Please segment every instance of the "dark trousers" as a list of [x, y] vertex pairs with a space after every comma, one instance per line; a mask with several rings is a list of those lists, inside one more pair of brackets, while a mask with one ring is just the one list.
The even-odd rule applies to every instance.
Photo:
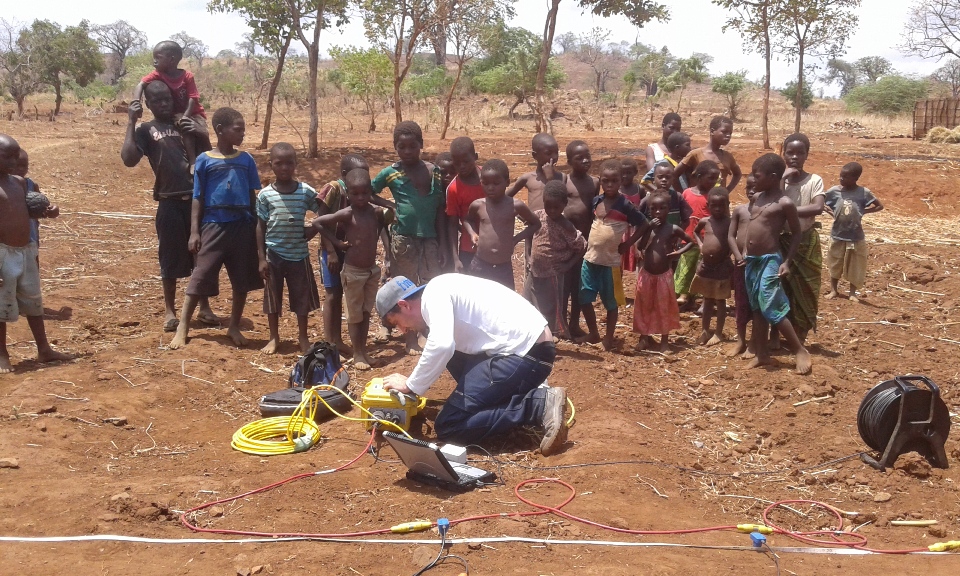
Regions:
[[556, 353], [553, 342], [537, 344], [527, 356], [509, 355], [488, 356], [484, 354], [472, 355], [456, 352], [446, 366], [457, 383], [455, 391], [450, 396], [434, 423], [438, 439], [464, 445], [480, 442], [487, 438], [519, 426], [540, 424], [543, 417], [546, 388], [538, 388], [551, 372]]

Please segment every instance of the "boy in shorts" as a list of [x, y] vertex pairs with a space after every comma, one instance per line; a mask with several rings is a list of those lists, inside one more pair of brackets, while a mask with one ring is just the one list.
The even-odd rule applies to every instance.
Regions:
[[[367, 354], [366, 341], [370, 323], [370, 315], [376, 301], [376, 296], [380, 283], [381, 270], [376, 261], [377, 253], [377, 240], [385, 238], [381, 233], [387, 226], [389, 217], [383, 208], [374, 206], [371, 202], [373, 191], [368, 171], [356, 169], [347, 174], [345, 180], [350, 206], [333, 214], [324, 215], [315, 220], [314, 227], [337, 248], [345, 253], [341, 275], [341, 281], [346, 298], [348, 330], [353, 348], [354, 367], [359, 370], [369, 370], [374, 364]], [[340, 240], [329, 229], [338, 226], [344, 231], [344, 239]]]
[[0, 374], [12, 372], [9, 354], [6, 346], [7, 334], [7, 323], [15, 322], [21, 314], [26, 317], [38, 349], [38, 361], [43, 362], [68, 360], [73, 357], [54, 351], [46, 338], [43, 323], [43, 311], [37, 244], [31, 241], [31, 220], [27, 204], [27, 185], [23, 178], [15, 174], [20, 156], [20, 147], [16, 140], [5, 134], [0, 134]]
[[[566, 150], [567, 162], [572, 171], [566, 178], [569, 199], [564, 215], [580, 232], [588, 241], [593, 220], [592, 202], [600, 193], [599, 179], [589, 174], [592, 163], [592, 157], [588, 144], [582, 140], [574, 140], [567, 145]], [[581, 339], [587, 335], [580, 327], [581, 308], [579, 298], [581, 261], [569, 270], [565, 283], [566, 294], [564, 301], [570, 300], [569, 321], [568, 325], [572, 338]], [[563, 309], [566, 313], [566, 304]]]
[[[728, 236], [736, 238], [740, 225], [746, 225], [746, 252], [742, 254], [735, 242], [729, 245], [737, 266], [744, 267], [747, 291], [753, 315], [753, 339], [755, 356], [746, 367], [753, 368], [771, 364], [767, 338], [770, 324], [776, 326], [796, 356], [796, 373], [807, 374], [812, 370], [811, 356], [803, 346], [789, 319], [789, 303], [781, 281], [789, 272], [790, 261], [796, 254], [800, 241], [800, 224], [796, 205], [784, 194], [780, 183], [787, 166], [781, 157], [771, 153], [758, 158], [753, 165], [752, 171], [755, 182], [755, 195], [750, 210], [748, 222], [732, 221]], [[793, 236], [786, 255], [780, 254], [780, 237], [787, 229]]]
[[[194, 183], [190, 171], [190, 165], [182, 136], [175, 126], [172, 95], [167, 85], [159, 80], [148, 83], [144, 91], [147, 106], [154, 116], [153, 121], [136, 124], [142, 113], [139, 102], [135, 101], [130, 105], [125, 138], [121, 150], [121, 158], [126, 167], [135, 167], [145, 155], [155, 176], [152, 196], [157, 203], [155, 224], [159, 247], [158, 254], [165, 311], [164, 332], [176, 332], [179, 322], [175, 300], [178, 279], [190, 277], [194, 264], [194, 257], [188, 247], [191, 228], [191, 201]], [[219, 325], [219, 320], [211, 309], [208, 298], [202, 297], [199, 301], [198, 321], [210, 325]]]
[[[581, 286], [579, 294], [583, 314], [589, 330], [587, 341], [593, 343], [600, 342], [597, 320], [593, 305], [599, 295], [606, 312], [606, 331], [602, 341], [603, 347], [608, 350], [613, 348], [619, 306], [626, 305], [620, 269], [621, 257], [649, 228], [648, 220], [620, 191], [621, 183], [620, 160], [612, 159], [602, 163], [600, 175], [600, 184], [602, 193], [593, 200], [592, 206], [594, 218], [588, 240], [588, 245], [581, 271]], [[634, 234], [624, 242], [623, 235], [629, 226], [636, 226]]]
[[245, 346], [249, 342], [240, 331], [240, 323], [248, 292], [261, 289], [264, 285], [259, 273], [256, 237], [256, 193], [261, 187], [256, 163], [248, 153], [235, 150], [244, 141], [245, 123], [242, 114], [231, 108], [220, 108], [213, 115], [212, 124], [217, 137], [217, 149], [198, 156], [195, 176], [189, 247], [197, 256], [196, 266], [187, 289], [179, 325], [175, 336], [169, 345], [169, 349], [177, 349], [186, 345], [190, 321], [199, 298], [219, 295], [219, 271], [226, 266], [232, 289], [232, 307], [227, 334], [236, 346]]
[[840, 172], [840, 185], [832, 188], [826, 193], [825, 203], [835, 220], [831, 230], [831, 243], [826, 257], [831, 277], [831, 290], [824, 298], [831, 299], [838, 296], [838, 285], [841, 277], [850, 283], [849, 298], [851, 302], [859, 302], [857, 291], [865, 281], [867, 263], [868, 249], [862, 225], [862, 215], [883, 211], [883, 206], [870, 190], [857, 184], [858, 180], [862, 173], [862, 167], [859, 163], [853, 162], [845, 165]]
[[320, 307], [319, 295], [310, 261], [308, 244], [304, 232], [306, 211], [320, 212], [316, 192], [312, 187], [294, 179], [297, 162], [295, 149], [290, 144], [282, 142], [274, 145], [270, 152], [270, 166], [276, 178], [272, 184], [262, 189], [257, 197], [257, 241], [260, 274], [265, 283], [263, 308], [268, 317], [270, 339], [261, 351], [267, 354], [276, 354], [279, 343], [278, 325], [282, 304], [283, 284], [287, 284], [290, 310], [296, 314], [298, 325], [298, 341], [301, 354], [305, 354], [310, 347], [307, 322], [309, 313]]
[[[709, 216], [699, 220], [694, 229], [693, 238], [699, 248], [700, 258], [689, 292], [704, 296], [704, 309], [702, 317], [702, 333], [697, 342], [702, 345], [713, 346], [719, 344], [723, 339], [723, 329], [726, 317], [726, 301], [731, 291], [731, 276], [733, 268], [728, 240], [728, 233], [730, 225], [729, 193], [724, 187], [714, 187], [707, 192], [707, 209]], [[710, 331], [711, 320], [716, 316], [716, 331]]]
[[188, 160], [192, 170], [198, 154], [211, 149], [204, 108], [199, 101], [200, 97], [193, 74], [178, 67], [183, 55], [182, 47], [175, 42], [168, 40], [156, 45], [153, 50], [153, 62], [155, 70], [143, 77], [135, 89], [130, 108], [131, 112], [142, 110], [140, 102], [146, 86], [152, 82], [159, 81], [167, 85], [172, 95], [174, 124], [183, 137], [183, 143], [186, 150]]
[[475, 201], [484, 197], [484, 190], [480, 180], [480, 172], [477, 166], [478, 155], [475, 150], [474, 142], [468, 137], [458, 137], [451, 142], [450, 151], [456, 175], [446, 190], [446, 210], [448, 225], [448, 249], [455, 273], [469, 270], [476, 251], [465, 228], [466, 216], [471, 204]]

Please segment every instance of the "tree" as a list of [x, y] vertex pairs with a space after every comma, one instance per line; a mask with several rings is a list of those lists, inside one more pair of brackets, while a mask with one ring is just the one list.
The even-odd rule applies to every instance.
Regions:
[[912, 79], [897, 75], [889, 75], [880, 78], [877, 82], [858, 87], [852, 91], [845, 99], [848, 105], [852, 108], [871, 113], [892, 116], [914, 110], [915, 102], [926, 97], [929, 87], [925, 81]]
[[683, 93], [686, 87], [690, 82], [699, 83], [705, 82], [710, 76], [707, 72], [705, 63], [696, 56], [677, 60], [676, 69], [670, 74], [661, 78], [658, 83], [661, 92], [669, 94], [675, 91], [679, 91], [677, 105], [675, 109], [679, 114]]
[[944, 84], [949, 87], [952, 97], [956, 98], [960, 98], [960, 60], [955, 59], [942, 66], [932, 75], [932, 79], [936, 81]]
[[[235, 48], [235, 52], [238, 56], [243, 57], [247, 66], [249, 66], [256, 53], [257, 41], [255, 40], [252, 32], [243, 33], [243, 40], [234, 44]], [[283, 8], [274, 6], [276, 8]]]
[[[539, 55], [542, 45], [540, 40], [533, 32], [519, 28], [505, 28], [489, 40], [488, 56], [474, 65], [470, 71], [474, 87], [481, 92], [514, 96], [515, 100], [509, 111], [511, 119], [518, 104], [527, 102], [536, 115], [536, 110], [528, 100], [535, 95], [539, 65]], [[560, 85], [564, 78], [563, 73], [555, 63], [549, 62], [544, 81], [545, 88], [552, 90]]]
[[339, 76], [342, 85], [345, 89], [363, 102], [370, 117], [369, 132], [374, 132], [376, 128], [377, 105], [390, 93], [393, 79], [393, 66], [386, 54], [375, 48], [362, 49], [354, 47], [341, 48], [333, 46], [330, 50], [330, 56], [336, 63]]
[[[308, 62], [308, 102], [310, 113], [310, 124], [308, 136], [308, 156], [315, 159], [319, 154], [318, 140], [319, 118], [317, 103], [317, 87], [319, 56], [319, 41], [320, 31], [329, 27], [332, 19], [335, 19], [336, 25], [340, 26], [347, 22], [347, 0], [284, 0], [291, 18], [292, 31], [300, 40], [307, 52]], [[263, 0], [269, 4], [272, 0]], [[309, 37], [306, 32], [312, 32]]]
[[[594, 14], [602, 17], [621, 16], [626, 17], [634, 26], [641, 28], [647, 23], [655, 19], [662, 22], [669, 21], [669, 12], [666, 6], [653, 0], [577, 0], [582, 8], [591, 10]], [[549, 8], [545, 19], [535, 93], [535, 109], [537, 132], [547, 131], [552, 133], [552, 126], [544, 99], [548, 63], [551, 55], [560, 0], [551, 0], [548, 4]]]
[[960, 59], [960, 0], [917, 0], [910, 9], [903, 33], [904, 42], [900, 47], [905, 51], [924, 58], [941, 59], [949, 54]]
[[184, 31], [181, 31], [171, 36], [171, 40], [178, 43], [182, 49], [184, 58], [196, 60], [197, 68], [202, 68], [203, 61], [208, 55], [208, 46], [199, 39], [191, 36]]
[[17, 104], [18, 116], [23, 117], [25, 98], [36, 91], [42, 84], [36, 69], [32, 64], [32, 56], [29, 45], [20, 41], [23, 31], [22, 27], [14, 23], [0, 17], [0, 68], [3, 72], [2, 76], [3, 86]]
[[893, 73], [894, 69], [892, 63], [885, 58], [878, 56], [870, 56], [858, 59], [853, 65], [857, 72], [870, 83], [874, 83], [883, 76]]
[[609, 30], [599, 27], [594, 27], [588, 33], [578, 36], [578, 45], [574, 54], [577, 60], [586, 64], [593, 70], [595, 79], [594, 86], [594, 97], [598, 100], [601, 92], [605, 92], [605, 84], [610, 72], [605, 47], [610, 34]]
[[651, 46], [636, 44], [629, 50], [636, 58], [631, 64], [627, 74], [632, 74], [633, 81], [645, 90], [645, 96], [649, 98], [657, 94], [659, 80], [670, 73], [676, 64], [676, 59], [670, 53], [668, 49], [664, 47], [658, 51]]
[[440, 140], [445, 140], [450, 123], [450, 110], [453, 97], [462, 77], [465, 66], [481, 54], [491, 39], [505, 28], [505, 22], [514, 16], [513, 0], [463, 0], [458, 7], [459, 14], [452, 18], [447, 29], [447, 40], [452, 47], [457, 68], [454, 79], [444, 102], [444, 117]]
[[128, 55], [136, 51], [147, 47], [147, 35], [123, 19], [109, 24], [92, 26], [91, 33], [102, 49], [107, 51], [111, 58], [110, 66], [112, 79], [110, 83], [114, 84], [127, 73], [125, 62]]
[[838, 84], [840, 88], [840, 96], [843, 97], [860, 84], [860, 74], [855, 65], [839, 58], [832, 58], [828, 60], [826, 67], [826, 72], [820, 79], [827, 84]]
[[[269, 0], [209, 0], [207, 10], [213, 13], [238, 12], [243, 16], [252, 32], [244, 35], [244, 41], [237, 46], [244, 48], [244, 56], [255, 57], [255, 48], [258, 44], [276, 59], [276, 66], [268, 90], [262, 137], [258, 149], [266, 149], [268, 145], [275, 97], [281, 79], [286, 56], [295, 33], [293, 16], [289, 5]], [[311, 109], [311, 130], [315, 119], [316, 107], [315, 82], [312, 94], [314, 103]], [[311, 138], [311, 145], [317, 140], [314, 132]], [[257, 92], [258, 103], [261, 91]]]
[[788, 99], [793, 107], [799, 107], [798, 110], [807, 110], [813, 103], [814, 99], [814, 95], [810, 86], [811, 82], [807, 81], [802, 83], [802, 87], [799, 91], [798, 96], [798, 83], [795, 81], [790, 81], [780, 92], [783, 96]]
[[555, 43], [560, 47], [561, 53], [566, 54], [575, 51], [579, 45], [579, 40], [577, 35], [572, 32], [566, 32], [556, 37]]
[[367, 39], [374, 45], [389, 55], [394, 67], [394, 80], [393, 97], [396, 123], [402, 122], [401, 87], [411, 68], [415, 54], [427, 41], [426, 33], [436, 22], [438, 5], [443, 3], [429, 0], [361, 0], [360, 7]]
[[729, 72], [719, 77], [713, 79], [712, 86], [712, 91], [722, 95], [727, 99], [728, 115], [732, 120], [737, 120], [738, 111], [746, 96], [745, 91], [748, 87], [748, 83], [746, 79], [747, 74], [747, 70], [741, 70], [737, 72]]
[[776, 5], [781, 0], [712, 0], [714, 4], [732, 12], [723, 26], [723, 30], [733, 29], [740, 33], [743, 39], [745, 49], [758, 52], [763, 55], [765, 63], [764, 92], [761, 120], [763, 143], [764, 149], [771, 149], [769, 133], [769, 105], [771, 86], [770, 81], [771, 75], [772, 47], [770, 31], [772, 23], [778, 9]]
[[776, 40], [774, 45], [775, 49], [786, 57], [789, 62], [796, 61], [798, 65], [796, 100], [794, 104], [795, 112], [794, 132], [800, 132], [802, 107], [800, 99], [804, 93], [803, 88], [805, 65], [805, 58], [809, 56], [838, 56], [843, 53], [846, 40], [857, 27], [858, 18], [852, 9], [859, 7], [861, 0], [777, 0], [777, 9], [771, 21]]
[[97, 44], [90, 36], [89, 24], [85, 21], [76, 26], [70, 26], [62, 30], [58, 24], [45, 20], [35, 20], [30, 28], [23, 30], [18, 41], [30, 55], [30, 64], [39, 81], [52, 87], [55, 93], [55, 105], [54, 114], [58, 115], [61, 107], [63, 83], [65, 79], [70, 78], [79, 86], [85, 86], [95, 78], [97, 74], [103, 71], [103, 59]]

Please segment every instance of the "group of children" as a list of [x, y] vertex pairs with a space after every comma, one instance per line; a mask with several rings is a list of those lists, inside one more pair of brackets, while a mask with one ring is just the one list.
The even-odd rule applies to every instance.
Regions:
[[[855, 162], [842, 168], [839, 185], [825, 193], [821, 177], [802, 171], [811, 145], [802, 133], [786, 138], [783, 157], [769, 153], [756, 160], [747, 179], [748, 202], [730, 213], [730, 195], [743, 176], [727, 146], [733, 130], [732, 120], [718, 115], [710, 123], [709, 144], [694, 150], [677, 114], [664, 116], [662, 139], [646, 148], [646, 175], [638, 181], [639, 164], [631, 158], [606, 160], [593, 177], [590, 147], [579, 139], [565, 147], [569, 174], [557, 170], [560, 147], [552, 135], [537, 134], [530, 145], [536, 168], [512, 181], [506, 163], [495, 158], [480, 166], [473, 140], [460, 136], [432, 163], [422, 160], [423, 134], [416, 122], [399, 122], [392, 136], [398, 160], [372, 177], [366, 159], [352, 153], [341, 158], [340, 177], [317, 190], [296, 179], [297, 154], [291, 145], [279, 142], [269, 151], [273, 182], [263, 188], [254, 158], [238, 149], [245, 136], [243, 115], [230, 108], [219, 108], [211, 117], [215, 145], [209, 139], [193, 76], [177, 67], [183, 52], [171, 41], [154, 48], [155, 72], [143, 78], [131, 106], [121, 157], [131, 167], [146, 155], [155, 174], [156, 221], [166, 314], [165, 331], [176, 332], [168, 348], [184, 347], [195, 310], [203, 323], [218, 324], [207, 299], [219, 294], [219, 272], [226, 266], [232, 290], [232, 305], [227, 334], [238, 347], [248, 343], [239, 326], [248, 292], [264, 289], [263, 308], [270, 330], [264, 353], [277, 352], [283, 287], [286, 283], [290, 309], [297, 315], [299, 350], [309, 349], [308, 315], [322, 306], [307, 244], [314, 235], [322, 236], [319, 263], [326, 296], [322, 304], [324, 335], [361, 370], [373, 366], [366, 344], [377, 288], [385, 277], [397, 274], [422, 285], [444, 272], [461, 272], [497, 281], [515, 290], [513, 257], [517, 244], [523, 244], [523, 294], [540, 309], [556, 337], [613, 348], [620, 307], [625, 305], [622, 271], [637, 271], [632, 330], [640, 336], [637, 350], [651, 349], [658, 334], [660, 353], [669, 353], [669, 332], [680, 328], [680, 309], [703, 296], [701, 346], [722, 342], [727, 300], [734, 291], [738, 341], [727, 354], [744, 354], [754, 367], [767, 364], [782, 335], [797, 358], [797, 372], [810, 372], [810, 356], [802, 344], [815, 325], [822, 257], [814, 218], [827, 207], [836, 218], [827, 259], [832, 281], [828, 298], [836, 296], [838, 279], [848, 279], [852, 301], [864, 280], [867, 251], [860, 218], [883, 207], [869, 191], [856, 184], [862, 170]], [[17, 308], [42, 329], [38, 265], [17, 273], [15, 261], [31, 258], [29, 220], [19, 206], [28, 183], [16, 178], [20, 147], [5, 135], [0, 140], [1, 207], [0, 248], [4, 250], [0, 328], [17, 317]], [[179, 319], [175, 311], [176, 281], [190, 277]], [[35, 330], [41, 359], [62, 359]], [[605, 311], [605, 334], [601, 337], [593, 303], [599, 298]], [[155, 120], [138, 125], [141, 93]], [[345, 309], [352, 350], [342, 340], [340, 318]], [[407, 352], [418, 354], [417, 334], [405, 334]], [[11, 369], [5, 346], [0, 357], [0, 373]], [[386, 255], [383, 269], [377, 262], [378, 242]], [[747, 343], [746, 328], [753, 321], [752, 346]], [[393, 202], [379, 195], [389, 187]], [[56, 217], [55, 207], [39, 216]], [[526, 189], [526, 203], [515, 197]]]

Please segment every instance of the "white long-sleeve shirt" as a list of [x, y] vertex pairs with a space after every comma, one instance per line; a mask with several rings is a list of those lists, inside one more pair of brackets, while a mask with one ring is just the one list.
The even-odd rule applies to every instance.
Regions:
[[471, 355], [484, 353], [488, 355], [507, 354], [525, 355], [535, 345], [547, 326], [547, 322], [537, 309], [517, 293], [496, 282], [462, 274], [451, 273], [436, 277], [427, 284], [421, 295], [421, 313], [429, 329], [427, 342], [417, 365], [407, 381], [408, 389], [422, 396], [439, 377], [456, 350]]

